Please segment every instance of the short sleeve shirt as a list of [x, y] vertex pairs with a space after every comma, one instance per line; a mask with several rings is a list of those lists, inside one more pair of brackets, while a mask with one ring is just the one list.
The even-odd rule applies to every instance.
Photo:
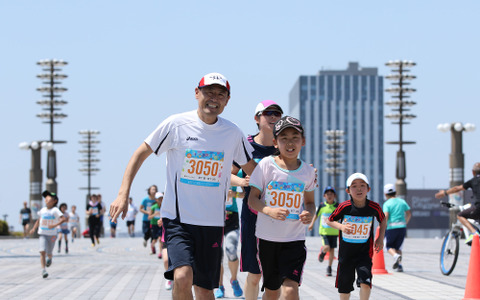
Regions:
[[58, 222], [60, 217], [64, 215], [63, 214], [57, 207], [50, 208], [52, 209], [46, 209], [48, 208], [44, 207], [38, 212], [39, 220], [38, 234], [52, 236], [57, 234], [57, 230], [55, 227], [51, 228], [48, 228], [49, 225], [52, 225]]
[[193, 225], [208, 226], [224, 226], [225, 214], [225, 205], [230, 185], [231, 166], [234, 160], [240, 165], [244, 165], [250, 160], [253, 149], [239, 128], [231, 122], [218, 116], [216, 124], [206, 124], [198, 117], [197, 110], [171, 116], [164, 121], [145, 139], [145, 143], [158, 155], [166, 152], [167, 181], [161, 211], [163, 218], [174, 219], [178, 217], [180, 222]]
[[340, 204], [334, 212], [329, 216], [329, 221], [340, 221], [341, 224], [348, 223], [352, 224], [355, 233], [347, 235], [340, 231], [339, 236], [340, 243], [339, 248], [339, 262], [357, 259], [368, 255], [371, 259], [373, 255], [373, 223], [375, 217], [380, 224], [385, 217], [385, 216], [379, 204], [373, 201], [367, 199], [364, 207], [357, 207], [353, 204], [353, 200], [348, 200]]
[[21, 216], [23, 221], [30, 221], [30, 218], [31, 212], [30, 208], [22, 208], [20, 212]]
[[464, 183], [463, 186], [465, 190], [470, 189], [468, 188], [472, 189], [474, 197], [475, 197], [475, 203], [476, 205], [480, 205], [480, 175], [477, 175], [477, 176]]
[[314, 190], [316, 186], [315, 181], [315, 173], [314, 168], [306, 164], [302, 160], [298, 169], [294, 170], [288, 170], [281, 168], [276, 164], [273, 156], [269, 156], [261, 160], [253, 172], [249, 182], [251, 187], [255, 187], [261, 191], [261, 198], [267, 206], [274, 207], [282, 207], [289, 210], [289, 214], [286, 221], [276, 220], [265, 214], [259, 213], [257, 218], [256, 229], [256, 236], [262, 239], [275, 242], [285, 242], [305, 240], [305, 236], [306, 226], [299, 219], [299, 215], [304, 209], [304, 192]]
[[[152, 207], [156, 202], [155, 200], [151, 199], [148, 197], [147, 197], [142, 201], [141, 205], [143, 206], [143, 209], [150, 212], [150, 211]], [[148, 214], [143, 214], [143, 218], [141, 219], [145, 222], [149, 222], [150, 221], [148, 218]]]
[[400, 198], [390, 198], [384, 203], [383, 208], [383, 212], [388, 212], [389, 216], [387, 223], [387, 229], [406, 228], [406, 223], [405, 212], [411, 209], [410, 208], [406, 201]]

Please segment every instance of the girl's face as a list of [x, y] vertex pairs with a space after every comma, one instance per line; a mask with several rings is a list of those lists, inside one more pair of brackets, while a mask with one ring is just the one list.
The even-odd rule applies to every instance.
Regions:
[[157, 192], [157, 187], [155, 186], [151, 186], [149, 189], [149, 195], [154, 196], [155, 196], [155, 195]]
[[305, 139], [300, 132], [293, 128], [286, 128], [280, 132], [274, 140], [274, 146], [280, 151], [280, 155], [285, 158], [297, 158], [299, 153], [301, 149], [305, 144]]
[[67, 206], [62, 206], [60, 209], [63, 214], [67, 209]]

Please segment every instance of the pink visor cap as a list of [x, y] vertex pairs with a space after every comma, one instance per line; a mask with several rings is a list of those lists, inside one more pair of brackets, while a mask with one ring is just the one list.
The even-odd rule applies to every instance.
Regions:
[[275, 101], [271, 100], [264, 100], [257, 105], [255, 111], [255, 115], [257, 115], [260, 113], [261, 113], [268, 108], [272, 107], [272, 106], [278, 110], [283, 114], [283, 111], [281, 107]]

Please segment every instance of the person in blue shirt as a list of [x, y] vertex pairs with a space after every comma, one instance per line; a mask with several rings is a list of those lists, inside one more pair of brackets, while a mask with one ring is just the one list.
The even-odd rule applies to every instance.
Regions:
[[[156, 199], [155, 196], [158, 190], [157, 186], [156, 185], [152, 185], [147, 189], [148, 197], [144, 198], [141, 204], [139, 209], [143, 214], [142, 225], [142, 229], [144, 236], [143, 246], [146, 247], [149, 239], [153, 238], [152, 237], [150, 226], [149, 213], [150, 215], [151, 207], [156, 203]], [[155, 249], [156, 248], [152, 247], [152, 254], [155, 254]]]

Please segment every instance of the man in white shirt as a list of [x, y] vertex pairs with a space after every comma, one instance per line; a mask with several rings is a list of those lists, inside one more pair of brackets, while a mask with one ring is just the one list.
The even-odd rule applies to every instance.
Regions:
[[225, 213], [225, 203], [230, 185], [230, 173], [233, 159], [250, 175], [256, 165], [251, 155], [253, 149], [239, 128], [231, 122], [220, 117], [230, 98], [230, 84], [224, 76], [218, 73], [211, 73], [204, 76], [195, 90], [195, 97], [198, 102], [198, 108], [194, 111], [173, 115], [166, 119], [151, 133], [134, 153], [127, 166], [117, 198], [109, 210], [114, 221], [121, 215], [125, 217], [128, 207], [128, 197], [133, 179], [145, 159], [152, 153], [159, 155], [166, 151], [167, 159], [167, 182], [161, 211], [170, 264], [165, 274], [165, 279], [174, 280], [173, 299], [193, 299], [191, 288], [193, 284], [196, 299], [213, 299], [213, 288], [218, 287]]

